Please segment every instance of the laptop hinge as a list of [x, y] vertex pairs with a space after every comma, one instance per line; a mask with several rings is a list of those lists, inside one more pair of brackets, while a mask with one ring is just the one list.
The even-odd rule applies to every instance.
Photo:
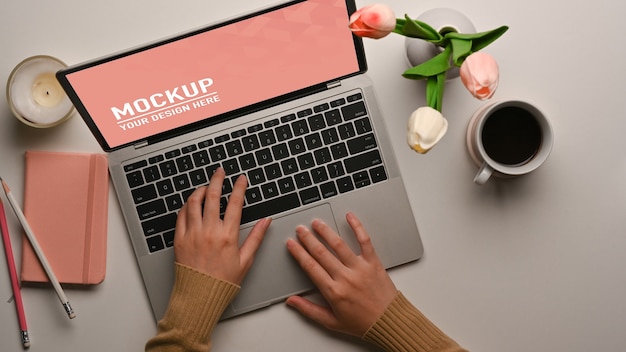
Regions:
[[341, 81], [335, 81], [327, 83], [327, 89], [330, 89], [335, 88], [341, 86]]
[[140, 149], [144, 147], [148, 146], [148, 143], [149, 144], [147, 140], [143, 140], [145, 141], [142, 141], [134, 145], [135, 149]]

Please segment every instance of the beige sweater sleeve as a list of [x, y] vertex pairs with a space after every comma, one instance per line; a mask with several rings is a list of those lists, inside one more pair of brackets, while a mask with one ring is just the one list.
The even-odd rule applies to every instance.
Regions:
[[163, 319], [158, 322], [158, 334], [148, 341], [145, 347], [145, 351], [209, 351], [211, 346], [210, 336], [220, 317], [225, 309], [239, 292], [240, 287], [228, 282], [211, 277], [186, 266], [177, 263], [175, 267], [175, 282], [167, 311]]
[[376, 345], [388, 352], [459, 352], [466, 351], [439, 329], [429, 320], [399, 292], [398, 294], [379, 319], [363, 336], [363, 339]]

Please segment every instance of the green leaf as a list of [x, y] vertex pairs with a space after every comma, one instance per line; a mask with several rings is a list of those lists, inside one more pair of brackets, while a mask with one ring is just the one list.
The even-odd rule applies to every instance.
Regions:
[[501, 27], [488, 31], [477, 33], [461, 33], [451, 32], [446, 34], [445, 37], [451, 40], [470, 40], [472, 44], [471, 49], [472, 53], [478, 51], [487, 46], [496, 40], [508, 30], [508, 26], [501, 26]]
[[418, 38], [431, 41], [438, 41], [442, 39], [442, 37], [436, 30], [426, 23], [418, 20], [412, 20], [409, 16], [405, 14], [405, 19], [396, 19], [396, 26], [393, 32], [409, 37]]
[[450, 38], [450, 42], [452, 49], [452, 60], [456, 66], [460, 66], [467, 56], [469, 56], [472, 52], [472, 40], [454, 38]]
[[450, 62], [450, 57], [452, 50], [450, 46], [447, 46], [444, 51], [439, 54], [431, 59], [421, 64], [411, 68], [407, 70], [403, 73], [403, 77], [410, 79], [417, 79], [415, 80], [423, 79], [440, 74], [440, 73], [444, 73], [451, 67]]

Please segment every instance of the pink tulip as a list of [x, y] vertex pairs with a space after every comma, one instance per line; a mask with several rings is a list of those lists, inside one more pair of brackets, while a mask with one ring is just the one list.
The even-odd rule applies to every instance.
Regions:
[[364, 7], [358, 10], [351, 15], [349, 27], [355, 35], [362, 37], [367, 37], [377, 39], [383, 38], [395, 29], [396, 19], [393, 11], [389, 6], [382, 4], [372, 4]]
[[498, 65], [494, 58], [490, 55], [482, 52], [475, 52], [466, 58], [460, 68], [460, 76], [461, 80], [470, 93], [475, 97], [481, 100], [485, 100], [492, 97], [498, 85], [499, 75], [499, 70]]

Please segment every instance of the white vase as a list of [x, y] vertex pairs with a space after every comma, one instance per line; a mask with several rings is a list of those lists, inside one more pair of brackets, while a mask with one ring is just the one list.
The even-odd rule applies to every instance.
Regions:
[[[448, 8], [434, 8], [423, 13], [415, 19], [426, 23], [442, 34], [450, 32], [467, 33], [476, 33], [476, 30], [472, 22], [462, 13], [454, 9]], [[405, 48], [407, 64], [411, 67], [416, 66], [428, 60], [442, 52], [443, 48], [421, 39], [408, 37], [405, 40]], [[447, 80], [459, 77], [459, 67], [453, 66], [447, 73]]]

